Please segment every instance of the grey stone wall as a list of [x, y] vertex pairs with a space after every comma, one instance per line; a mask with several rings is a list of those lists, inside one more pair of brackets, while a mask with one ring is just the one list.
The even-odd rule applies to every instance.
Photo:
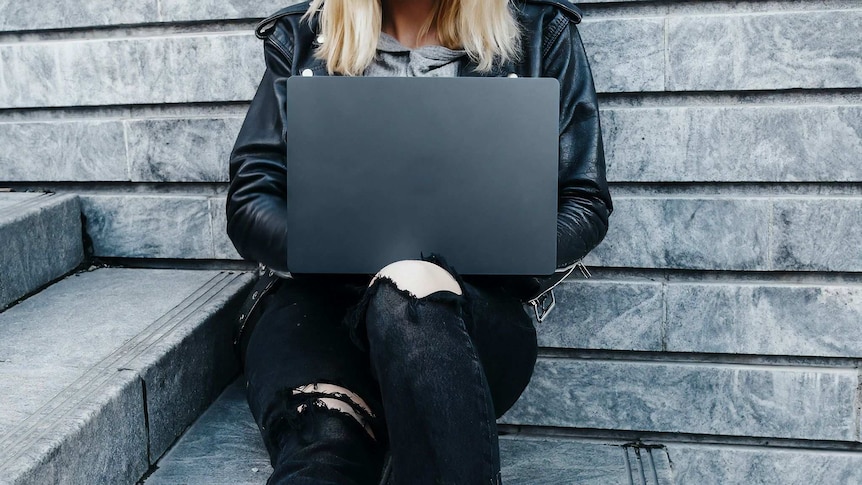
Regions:
[[[595, 277], [585, 281], [574, 277], [560, 289], [560, 310], [539, 328], [542, 352], [533, 382], [515, 408], [501, 421], [524, 433], [635, 439], [666, 446], [679, 482], [736, 482], [741, 474], [782, 469], [781, 484], [828, 467], [828, 476], [840, 483], [862, 465], [860, 366], [862, 357], [862, 4], [860, 0], [676, 1], [580, 2], [587, 16], [580, 27], [600, 94], [609, 177], [616, 206], [607, 240], [586, 259]], [[96, 256], [199, 260], [238, 258], [224, 231], [223, 199], [227, 178], [227, 155], [262, 72], [262, 50], [251, 31], [256, 20], [291, 2], [154, 0], [122, 4], [102, 0], [29, 2], [0, 1], [0, 187], [79, 193]], [[792, 455], [794, 473], [781, 465]]]

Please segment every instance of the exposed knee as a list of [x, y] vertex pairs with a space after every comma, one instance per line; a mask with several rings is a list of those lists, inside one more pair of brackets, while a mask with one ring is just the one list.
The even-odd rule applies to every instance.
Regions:
[[307, 411], [309, 404], [342, 413], [357, 421], [366, 431], [372, 439], [376, 439], [370, 421], [376, 417], [367, 404], [361, 397], [348, 389], [337, 385], [324, 383], [313, 383], [292, 389], [292, 395], [296, 397], [308, 396], [310, 399], [298, 405], [295, 411], [302, 413]]
[[431, 262], [420, 260], [401, 260], [390, 264], [381, 269], [374, 277], [369, 284], [370, 287], [378, 277], [385, 277], [392, 281], [399, 289], [409, 292], [417, 298], [423, 298], [437, 291], [448, 291], [458, 295], [462, 295], [462, 290], [455, 277], [443, 268]]

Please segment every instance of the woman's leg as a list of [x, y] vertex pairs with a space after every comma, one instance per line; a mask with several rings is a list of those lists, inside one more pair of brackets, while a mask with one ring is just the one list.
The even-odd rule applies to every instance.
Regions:
[[[361, 341], [369, 350], [372, 370], [379, 381], [391, 446], [393, 483], [402, 484], [444, 483], [449, 484], [494, 484], [499, 480], [499, 453], [493, 401], [479, 357], [468, 333], [463, 311], [467, 303], [460, 286], [451, 278], [439, 278], [426, 266], [433, 263], [425, 261], [403, 261], [380, 272], [354, 311], [352, 322]], [[447, 267], [454, 280], [459, 279], [454, 271]], [[420, 274], [427, 274], [426, 278], [416, 278]]]
[[[518, 301], [493, 285], [466, 283], [449, 267], [437, 260], [459, 283], [439, 279], [428, 287], [427, 280], [401, 282], [413, 292], [400, 289], [390, 277], [379, 279], [365, 294], [348, 319], [353, 325], [354, 347], [339, 321], [362, 290], [345, 291], [341, 287], [288, 280], [277, 294], [270, 297], [250, 342], [246, 367], [250, 406], [269, 450], [275, 471], [271, 483], [376, 483], [387, 436], [378, 384], [369, 372], [370, 362], [367, 350], [370, 336], [376, 343], [374, 371], [385, 373], [391, 381], [381, 387], [394, 397], [386, 410], [402, 418], [386, 417], [392, 423], [395, 454], [400, 483], [474, 483], [469, 477], [487, 475], [480, 483], [498, 479], [499, 461], [494, 416], [500, 416], [519, 396], [531, 376], [536, 354], [535, 329]], [[369, 433], [353, 417], [308, 406], [315, 382], [337, 383], [343, 391], [354, 393], [377, 417], [369, 420], [376, 439], [369, 442]], [[374, 332], [365, 332], [366, 316], [371, 316]], [[412, 351], [386, 353], [398, 347]], [[397, 271], [387, 275], [402, 280]], [[373, 306], [377, 317], [369, 315]]]
[[466, 276], [463, 283], [469, 304], [469, 318], [464, 320], [484, 370], [494, 403], [496, 417], [500, 417], [516, 402], [531, 379], [537, 358], [538, 345], [534, 320], [525, 310], [519, 299], [511, 295], [499, 285], [499, 280], [493, 276]]
[[342, 320], [347, 308], [356, 302], [359, 295], [336, 283], [297, 279], [284, 281], [278, 291], [264, 302], [264, 309], [249, 341], [245, 362], [248, 401], [270, 455], [274, 471], [269, 483], [316, 484], [377, 484], [381, 472], [386, 436], [378, 388], [370, 373], [368, 356], [354, 345]]

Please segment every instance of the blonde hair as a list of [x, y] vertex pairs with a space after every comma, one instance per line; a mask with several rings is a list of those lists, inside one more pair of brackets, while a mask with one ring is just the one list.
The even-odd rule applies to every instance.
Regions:
[[[436, 22], [438, 38], [443, 46], [452, 49], [464, 49], [466, 53], [477, 65], [477, 71], [489, 72], [497, 58], [500, 62], [515, 61], [520, 57], [521, 29], [510, 7], [510, 0], [438, 0], [431, 14], [420, 29], [417, 38], [422, 38]], [[310, 21], [316, 14], [320, 14], [320, 33], [325, 40], [316, 50], [314, 57], [325, 61], [330, 74], [361, 75], [374, 58], [382, 25], [382, 0], [312, 0], [302, 19]]]

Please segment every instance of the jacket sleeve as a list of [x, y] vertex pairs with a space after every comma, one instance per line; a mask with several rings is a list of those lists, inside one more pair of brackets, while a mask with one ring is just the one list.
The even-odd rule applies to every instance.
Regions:
[[606, 180], [603, 146], [596, 93], [591, 72], [581, 39], [574, 21], [568, 17], [560, 16], [566, 24], [545, 55], [544, 76], [558, 78], [561, 89], [560, 105], [559, 172], [559, 194], [557, 228], [557, 267], [562, 268], [570, 265], [582, 258], [601, 242], [608, 230], [608, 220], [613, 208]]
[[287, 271], [286, 196], [285, 95], [286, 80], [290, 75], [290, 61], [284, 53], [288, 51], [274, 39], [268, 38], [264, 43], [266, 70], [251, 104], [231, 154], [229, 163], [230, 181], [226, 202], [227, 232], [235, 247], [243, 258], [264, 264], [277, 271]]

